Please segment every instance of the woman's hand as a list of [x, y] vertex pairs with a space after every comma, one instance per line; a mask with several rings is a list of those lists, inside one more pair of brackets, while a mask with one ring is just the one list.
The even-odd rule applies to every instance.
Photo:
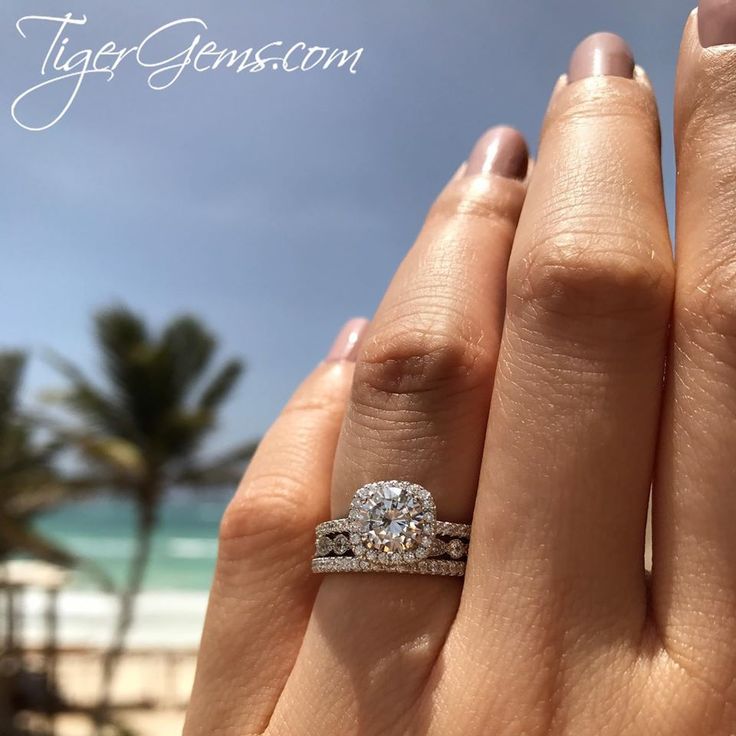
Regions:
[[[353, 322], [268, 432], [223, 520], [218, 564], [185, 733], [189, 736], [411, 734], [478, 736], [614, 735], [687, 736], [736, 733], [736, 177], [736, 46], [702, 47], [736, 40], [736, 2], [708, 1], [688, 20], [679, 64], [675, 137], [678, 156], [677, 265], [672, 262], [661, 182], [659, 125], [652, 89], [622, 40], [605, 33], [584, 40], [553, 92], [533, 173], [526, 187], [527, 148], [511, 129], [490, 130], [438, 199], [369, 326]], [[321, 578], [310, 573], [315, 524], [344, 515], [353, 492], [364, 483], [392, 478], [415, 481], [433, 492], [439, 518], [474, 524], [465, 579], [398, 574], [332, 574]], [[648, 498], [654, 476], [654, 569], [648, 586], [643, 555]], [[665, 391], [661, 390], [671, 324]]]

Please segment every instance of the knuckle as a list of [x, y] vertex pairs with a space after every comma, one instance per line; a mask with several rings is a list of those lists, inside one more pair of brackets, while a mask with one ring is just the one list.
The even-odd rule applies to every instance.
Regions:
[[313, 536], [314, 524], [311, 515], [305, 513], [301, 501], [309, 491], [303, 486], [305, 481], [282, 470], [277, 472], [262, 473], [245, 479], [240, 488], [225, 510], [219, 528], [220, 558], [242, 558], [276, 544], [285, 539], [304, 540], [305, 536]]
[[599, 233], [574, 234], [542, 239], [532, 246], [527, 257], [514, 264], [509, 275], [509, 311], [530, 311], [536, 315], [595, 319], [649, 331], [662, 328], [670, 307], [674, 283], [674, 271], [671, 263], [655, 256], [650, 248], [642, 249], [638, 243], [626, 242], [629, 238], [613, 235], [602, 237]]
[[283, 547], [285, 539], [298, 540], [306, 550], [310, 546], [305, 540], [313, 536], [315, 524], [323, 510], [319, 488], [329, 484], [329, 478], [324, 476], [325, 436], [337, 435], [346, 404], [346, 391], [326, 390], [335, 386], [328, 381], [303, 387], [294, 394], [275, 423], [262, 440], [233, 498], [225, 510], [219, 526], [220, 556], [237, 558], [262, 553], [272, 556], [276, 547]]
[[280, 419], [297, 424], [301, 431], [307, 432], [314, 427], [327, 425], [342, 413], [345, 401], [344, 396], [340, 393], [334, 391], [321, 394], [315, 394], [302, 396], [298, 395], [292, 397], [282, 411]]
[[480, 341], [471, 337], [475, 330], [469, 326], [458, 325], [457, 319], [434, 319], [430, 327], [395, 324], [384, 326], [364, 347], [356, 368], [353, 386], [353, 403], [370, 406], [385, 405], [388, 396], [396, 397], [426, 393], [455, 395], [473, 389], [489, 380], [493, 366], [491, 357]]
[[547, 131], [551, 129], [573, 131], [577, 128], [588, 128], [592, 121], [611, 135], [619, 135], [625, 130], [629, 131], [636, 130], [652, 138], [658, 143], [660, 139], [659, 128], [659, 119], [655, 98], [650, 88], [640, 84], [623, 87], [604, 85], [584, 85], [567, 87], [554, 96], [544, 122], [543, 138]]
[[678, 324], [682, 325], [688, 333], [708, 337], [736, 339], [736, 260], [729, 260], [712, 266], [687, 283], [683, 283], [679, 291], [675, 313]]
[[735, 126], [732, 112], [736, 101], [736, 66], [731, 58], [713, 56], [701, 71], [702, 76], [697, 94], [679, 94], [676, 121], [678, 147], [682, 150], [695, 148], [698, 154], [711, 154], [715, 163], [724, 163], [729, 161], [728, 156], [718, 155], [722, 145], [732, 145]]
[[463, 218], [502, 223], [517, 220], [523, 198], [521, 194], [521, 185], [509, 186], [511, 182], [488, 177], [462, 180], [450, 188], [432, 204], [427, 217], [428, 222], [438, 219], [446, 220], [458, 217]]

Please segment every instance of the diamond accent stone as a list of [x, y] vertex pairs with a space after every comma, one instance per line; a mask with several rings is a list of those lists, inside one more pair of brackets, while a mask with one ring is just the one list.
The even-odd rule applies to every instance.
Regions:
[[450, 557], [454, 559], [459, 559], [463, 557], [466, 553], [466, 545], [459, 539], [452, 539], [448, 544], [447, 542], [446, 550]]
[[465, 538], [469, 538], [470, 534], [471, 526], [468, 524], [455, 523], [451, 522], [438, 521], [436, 525], [436, 534], [439, 536], [445, 536]]
[[347, 552], [350, 547], [347, 537], [342, 534], [338, 534], [334, 539], [332, 544], [335, 554], [339, 555], [343, 555]]
[[[382, 481], [364, 486], [357, 491], [353, 499], [349, 516], [354, 554], [358, 555], [358, 548], [364, 549], [369, 560], [387, 564], [398, 564], [409, 560], [408, 553], [412, 552], [412, 559], [427, 557], [434, 537], [435, 512], [433, 499], [427, 490], [418, 485], [403, 481]], [[360, 538], [358, 543], [353, 542], [355, 534]]]
[[324, 556], [330, 553], [333, 549], [333, 542], [329, 537], [325, 536], [319, 536], [316, 541], [316, 554], [319, 556]]

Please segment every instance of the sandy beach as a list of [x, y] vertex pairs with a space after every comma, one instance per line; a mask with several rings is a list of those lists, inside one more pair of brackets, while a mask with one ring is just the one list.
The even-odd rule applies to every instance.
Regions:
[[[113, 687], [112, 702], [119, 719], [139, 736], [167, 736], [181, 733], [185, 708], [190, 694], [217, 546], [217, 529], [225, 496], [198, 498], [175, 493], [167, 500], [162, 513], [162, 522], [154, 537], [152, 555], [143, 590], [136, 598], [134, 620], [126, 638], [126, 650], [121, 660]], [[83, 712], [60, 715], [55, 720], [55, 733], [65, 736], [89, 736], [92, 732], [91, 720], [83, 711], [98, 704], [101, 687], [101, 656], [110, 642], [117, 616], [118, 598], [98, 590], [84, 574], [67, 574], [56, 598], [55, 634], [58, 650], [55, 681], [64, 700]], [[42, 530], [82, 556], [96, 561], [114, 581], [123, 581], [133, 546], [131, 508], [115, 498], [106, 497], [62, 508], [43, 520]], [[49, 640], [49, 599], [42, 581], [30, 581], [15, 593], [14, 633], [17, 648], [24, 651], [28, 663], [39, 672], [43, 670], [42, 653]]]
[[[167, 710], [147, 711], [132, 711], [125, 713], [124, 719], [125, 725], [131, 728], [137, 736], [181, 736], [184, 721], [184, 710], [171, 711]], [[89, 719], [76, 716], [62, 716], [56, 722], [57, 736], [91, 736], [91, 729]]]
[[[201, 591], [145, 591], [138, 598], [134, 622], [128, 637], [129, 646], [121, 659], [113, 685], [112, 700], [120, 721], [135, 731], [136, 736], [177, 736], [181, 733], [185, 710], [193, 682], [197, 651], [208, 595]], [[61, 592], [58, 600], [59, 618], [58, 636], [60, 642], [56, 667], [56, 684], [64, 700], [83, 712], [58, 715], [54, 725], [59, 736], [92, 736], [91, 720], [83, 711], [98, 704], [101, 688], [102, 656], [110, 640], [116, 605], [114, 597], [99, 592], [69, 589]], [[42, 671], [45, 635], [43, 594], [37, 590], [29, 590], [21, 597], [23, 614], [18, 631], [22, 636], [28, 665]]]
[[[192, 686], [196, 663], [196, 649], [156, 649], [144, 648], [129, 651], [122, 657], [113, 687], [113, 701], [120, 721], [134, 730], [138, 736], [177, 736], [181, 734], [186, 706]], [[94, 706], [100, 694], [102, 649], [78, 648], [61, 649], [57, 666], [57, 682], [64, 699], [72, 705], [81, 709]], [[54, 722], [58, 736], [90, 736], [92, 732], [91, 720], [87, 715], [76, 713], [59, 715]], [[28, 657], [29, 663], [40, 662], [41, 652], [31, 652]]]

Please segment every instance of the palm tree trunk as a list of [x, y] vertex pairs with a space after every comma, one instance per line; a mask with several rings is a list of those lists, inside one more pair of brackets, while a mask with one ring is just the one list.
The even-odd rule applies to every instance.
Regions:
[[[98, 729], [109, 714], [113, 680], [120, 657], [124, 650], [127, 635], [133, 620], [136, 600], [141, 588], [150, 557], [152, 538], [155, 529], [156, 511], [153, 503], [138, 502], [135, 551], [131, 559], [126, 582], [118, 596], [118, 614], [111, 645], [105, 653], [103, 661], [101, 701], [98, 708], [99, 716], [97, 721]], [[155, 498], [155, 494], [149, 494], [147, 498]]]

